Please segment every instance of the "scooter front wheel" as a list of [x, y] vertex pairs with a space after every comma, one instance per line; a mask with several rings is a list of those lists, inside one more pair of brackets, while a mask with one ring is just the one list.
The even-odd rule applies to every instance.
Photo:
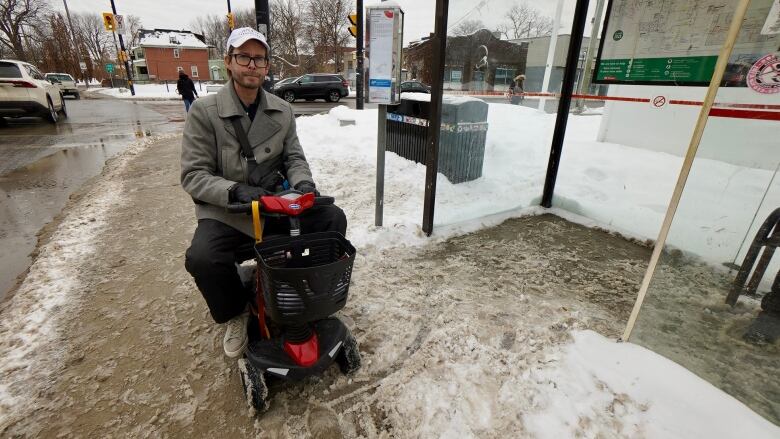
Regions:
[[268, 400], [268, 388], [265, 381], [264, 373], [256, 368], [244, 358], [238, 360], [239, 375], [240, 375], [247, 403], [250, 408], [255, 410], [256, 414], [261, 414], [268, 410], [270, 403]]

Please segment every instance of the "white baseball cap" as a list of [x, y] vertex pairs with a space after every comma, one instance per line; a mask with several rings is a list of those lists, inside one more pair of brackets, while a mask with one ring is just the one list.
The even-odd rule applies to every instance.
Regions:
[[235, 48], [240, 46], [250, 40], [256, 40], [262, 44], [266, 49], [268, 54], [270, 54], [270, 47], [266, 40], [265, 36], [261, 33], [249, 27], [241, 27], [233, 30], [228, 38], [226, 46], [226, 54], [230, 51], [231, 46]]

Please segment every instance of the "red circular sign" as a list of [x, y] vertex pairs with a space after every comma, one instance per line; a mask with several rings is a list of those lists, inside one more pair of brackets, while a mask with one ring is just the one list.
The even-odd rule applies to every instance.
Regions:
[[764, 94], [780, 93], [780, 58], [772, 54], [769, 54], [755, 62], [749, 71], [747, 81], [749, 87], [755, 91]]
[[653, 98], [652, 103], [654, 107], [659, 108], [664, 107], [662, 106], [666, 105], [667, 100], [666, 100], [665, 96], [657, 96]]

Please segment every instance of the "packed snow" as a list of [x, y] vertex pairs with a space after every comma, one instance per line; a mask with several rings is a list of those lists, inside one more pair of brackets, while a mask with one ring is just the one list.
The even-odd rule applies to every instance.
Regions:
[[165, 31], [159, 30], [149, 31], [141, 30], [138, 45], [140, 47], [167, 47], [180, 48], [207, 49], [208, 45], [203, 42], [193, 33], [185, 31]]
[[[433, 377], [424, 370], [408, 374], [408, 409], [392, 416], [414, 416], [422, 437], [475, 437], [475, 432], [490, 432], [491, 415], [502, 408], [488, 405], [484, 392], [496, 392], [503, 405], [525, 411], [513, 415], [522, 416], [529, 436], [554, 438], [571, 436], [576, 431], [592, 431], [579, 423], [583, 419], [602, 419], [598, 411], [607, 406], [621, 419], [614, 427], [615, 437], [731, 437], [772, 438], [780, 436], [780, 429], [721, 391], [681, 367], [637, 345], [615, 343], [591, 332], [572, 332], [573, 342], [547, 354], [550, 361], [542, 362], [496, 389], [480, 387], [481, 373], [490, 366], [479, 361], [494, 361], [504, 355], [479, 341], [465, 324], [454, 328], [466, 331], [464, 338], [451, 338], [452, 326], [441, 326], [432, 336], [451, 344], [456, 363], [436, 366], [447, 373], [448, 387], [441, 388], [441, 377]], [[348, 237], [361, 251], [380, 256], [382, 249], [418, 247], [500, 223], [505, 219], [544, 211], [538, 207], [555, 116], [516, 106], [491, 103], [483, 178], [454, 186], [443, 175], [438, 176], [436, 230], [431, 240], [420, 229], [426, 167], [387, 152], [383, 227], [374, 227], [374, 211], [377, 111], [336, 107], [329, 114], [298, 118], [298, 133], [319, 188], [335, 197], [349, 216]], [[654, 238], [665, 210], [682, 158], [594, 140], [601, 116], [571, 116], [554, 213], [584, 224], [596, 225], [642, 238]], [[0, 431], [27, 386], [31, 399], [38, 388], [31, 382], [47, 376], [26, 361], [32, 351], [43, 348], [70, 296], [78, 297], [79, 275], [71, 268], [88, 255], [104, 224], [98, 212], [107, 211], [121, 193], [121, 182], [114, 182], [93, 198], [83, 200], [66, 216], [56, 233], [61, 238], [44, 246], [19, 291], [5, 306], [0, 321], [0, 373]], [[528, 408], [519, 403], [517, 392], [527, 387], [538, 396]], [[145, 145], [140, 144], [123, 155], [125, 161]], [[712, 163], [713, 173], [731, 165]], [[341, 126], [339, 119], [355, 120], [356, 124]], [[391, 361], [378, 355], [375, 362]], [[511, 373], [512, 363], [501, 365]], [[750, 179], [751, 170], [741, 170]]]

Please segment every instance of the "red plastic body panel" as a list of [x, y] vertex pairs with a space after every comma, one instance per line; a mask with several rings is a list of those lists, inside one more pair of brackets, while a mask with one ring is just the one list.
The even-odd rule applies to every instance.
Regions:
[[284, 341], [284, 350], [293, 361], [298, 365], [304, 367], [309, 367], [317, 363], [319, 358], [318, 339], [315, 332], [308, 340], [300, 344], [295, 344]]
[[265, 212], [282, 214], [290, 216], [296, 216], [301, 214], [314, 205], [315, 195], [312, 193], [307, 193], [294, 198], [288, 198], [281, 196], [262, 196], [261, 199], [262, 210]]

